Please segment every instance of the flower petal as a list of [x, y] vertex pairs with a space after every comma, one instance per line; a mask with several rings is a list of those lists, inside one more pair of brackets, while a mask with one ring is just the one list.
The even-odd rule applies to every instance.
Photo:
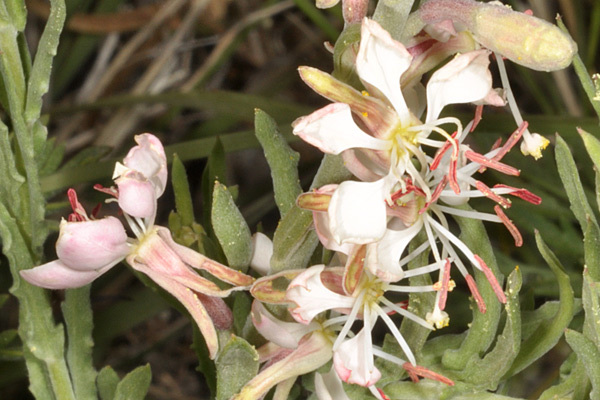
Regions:
[[115, 265], [119, 260], [114, 263], [98, 270], [82, 271], [75, 270], [68, 267], [59, 260], [56, 260], [31, 269], [20, 271], [20, 275], [31, 284], [48, 289], [64, 289], [81, 287], [91, 282]]
[[373, 242], [380, 239], [385, 233], [387, 221], [385, 197], [389, 195], [390, 182], [387, 177], [374, 182], [363, 182], [347, 181], [340, 184], [332, 196], [328, 211], [330, 222], [330, 230], [335, 240], [341, 244], [346, 243], [363, 244]]
[[131, 251], [127, 241], [127, 235], [120, 221], [114, 217], [107, 217], [103, 219], [77, 222], [68, 222], [63, 220], [60, 225], [60, 234], [56, 245], [56, 249], [59, 260], [68, 268], [79, 271], [91, 271], [114, 265], [124, 258]]
[[[344, 341], [334, 352], [333, 357], [334, 367], [339, 377], [347, 383], [356, 384], [365, 387], [374, 385], [381, 377], [381, 373], [373, 364], [372, 344], [364, 342], [369, 339], [365, 332], [366, 326], [359, 333], [352, 338]], [[370, 361], [364, 357], [371, 357]], [[373, 366], [371, 370], [368, 365]]]
[[483, 49], [462, 54], [457, 56], [433, 74], [427, 86], [427, 102], [428, 100], [426, 123], [432, 122], [437, 119], [443, 107], [449, 104], [453, 104], [475, 102], [482, 100], [487, 97], [492, 88], [492, 78], [489, 69], [489, 51]]
[[139, 172], [152, 182], [156, 193], [157, 199], [164, 191], [167, 180], [167, 165], [166, 158], [162, 144], [156, 136], [147, 133], [140, 135], [135, 135], [135, 141], [139, 144], [129, 151], [123, 162], [127, 168], [134, 170]]
[[402, 269], [399, 264], [400, 257], [411, 241], [421, 230], [423, 226], [423, 221], [420, 217], [413, 225], [402, 230], [396, 230], [388, 229], [382, 239], [367, 246], [366, 263], [368, 269], [375, 275], [382, 280], [388, 282], [394, 282], [403, 278], [404, 274]]
[[360, 46], [356, 61], [357, 72], [362, 81], [374, 87], [387, 97], [403, 122], [410, 120], [410, 114], [400, 88], [400, 77], [409, 67], [412, 59], [411, 55], [402, 44], [392, 39], [389, 33], [382, 28], [377, 22], [364, 18], [362, 25]]
[[338, 154], [345, 150], [352, 148], [365, 148], [377, 150], [385, 150], [389, 148], [389, 142], [374, 138], [363, 131], [357, 126], [352, 117], [352, 113], [350, 107], [344, 103], [333, 103], [316, 111], [309, 115], [297, 119], [293, 124], [293, 133], [322, 151], [331, 154]]
[[286, 295], [287, 300], [295, 303], [296, 307], [290, 310], [290, 312], [296, 321], [305, 324], [309, 324], [315, 316], [323, 311], [331, 309], [347, 309], [353, 306], [355, 299], [348, 296], [344, 296], [334, 292], [326, 287], [321, 279], [321, 274], [324, 269], [324, 265], [317, 265], [309, 268], [304, 272], [299, 275], [289, 284]]
[[156, 212], [157, 200], [154, 185], [144, 177], [141, 173], [132, 170], [126, 172], [114, 181], [118, 188], [118, 203], [121, 209], [126, 213], [134, 217], [154, 219]]
[[273, 252], [273, 243], [267, 236], [260, 232], [256, 232], [252, 237], [253, 251], [252, 257], [250, 263], [251, 268], [262, 276], [268, 275], [271, 271], [270, 262]]
[[341, 381], [334, 368], [327, 373], [323, 374], [316, 372], [314, 381], [316, 394], [319, 400], [351, 400], [346, 394]]
[[285, 322], [277, 319], [263, 306], [261, 302], [254, 300], [252, 306], [252, 310], [251, 314], [253, 323], [260, 334], [269, 341], [285, 348], [295, 349], [298, 345], [302, 337], [312, 330], [315, 326], [301, 324], [294, 322]]

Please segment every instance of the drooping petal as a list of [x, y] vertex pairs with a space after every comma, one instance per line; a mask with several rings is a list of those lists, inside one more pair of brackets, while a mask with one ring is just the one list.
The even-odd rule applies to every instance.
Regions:
[[157, 198], [161, 196], [165, 188], [167, 180], [167, 164], [164, 149], [161, 142], [156, 136], [146, 133], [147, 134], [135, 135], [135, 141], [139, 144], [129, 151], [123, 162], [127, 168], [134, 170], [139, 172], [152, 182], [156, 193]]
[[489, 51], [483, 49], [458, 55], [453, 59], [433, 74], [427, 85], [427, 112], [426, 123], [433, 122], [439, 115], [444, 106], [452, 104], [475, 102], [485, 99], [492, 89], [492, 78], [489, 69]]
[[325, 248], [333, 251], [340, 252], [348, 255], [354, 245], [350, 243], [338, 244], [336, 240], [334, 239], [330, 229], [329, 217], [327, 213], [321, 212], [313, 212], [313, 221], [317, 235], [321, 243]]
[[81, 287], [93, 281], [120, 261], [119, 259], [112, 264], [107, 265], [103, 268], [98, 270], [89, 270], [87, 271], [75, 270], [68, 267], [59, 260], [56, 260], [31, 269], [20, 271], [20, 275], [31, 284], [48, 289], [65, 289]]
[[412, 57], [402, 44], [392, 39], [389, 33], [382, 28], [377, 22], [365, 18], [362, 23], [361, 34], [361, 42], [356, 61], [357, 72], [362, 81], [373, 87], [386, 96], [398, 114], [401, 121], [406, 122], [410, 121], [410, 114], [400, 87], [400, 78], [410, 65]]
[[[352, 338], [344, 341], [334, 352], [333, 357], [334, 367], [339, 377], [347, 383], [356, 384], [365, 387], [374, 385], [381, 377], [380, 371], [374, 366], [373, 362], [372, 343], [365, 343], [369, 336], [365, 334], [365, 329], [371, 329], [365, 326], [359, 333]], [[370, 356], [370, 360], [365, 358]]]
[[316, 111], [309, 115], [297, 119], [293, 124], [293, 133], [322, 151], [331, 154], [338, 154], [345, 150], [352, 148], [365, 148], [377, 150], [385, 150], [389, 148], [389, 143], [383, 140], [377, 139], [369, 135], [360, 129], [352, 119], [352, 113], [350, 108], [347, 104], [341, 103], [333, 103]]
[[153, 220], [156, 214], [157, 200], [154, 185], [140, 173], [132, 170], [126, 172], [114, 181], [118, 188], [118, 203], [121, 209], [126, 213], [134, 217], [143, 218], [148, 218]]
[[366, 264], [369, 271], [385, 282], [394, 282], [403, 278], [404, 274], [402, 269], [399, 264], [400, 257], [411, 241], [421, 230], [423, 226], [423, 221], [420, 217], [414, 224], [402, 230], [396, 230], [388, 229], [382, 239], [374, 243], [367, 245]]
[[114, 265], [124, 258], [130, 252], [130, 247], [127, 243], [127, 235], [121, 222], [116, 217], [107, 217], [102, 219], [76, 222], [61, 221], [59, 238], [56, 244], [56, 251], [59, 259], [68, 268], [79, 271], [92, 271], [101, 269], [109, 265]]
[[301, 324], [294, 322], [287, 322], [276, 319], [259, 301], [254, 300], [252, 306], [252, 310], [251, 314], [253, 323], [260, 334], [268, 340], [282, 347], [293, 349], [297, 347], [302, 337], [315, 328], [314, 326]]
[[324, 265], [317, 265], [309, 268], [304, 272], [299, 275], [289, 284], [286, 295], [287, 300], [295, 303], [297, 306], [289, 311], [297, 321], [304, 324], [310, 323], [314, 317], [325, 310], [334, 309], [348, 309], [353, 306], [355, 299], [348, 296], [344, 296], [334, 292], [326, 287], [321, 279], [321, 274], [324, 269]]
[[389, 195], [391, 183], [389, 179], [384, 178], [374, 182], [363, 182], [347, 181], [340, 184], [332, 196], [328, 212], [330, 221], [330, 230], [335, 240], [340, 243], [366, 244], [380, 239], [385, 233], [387, 221], [385, 197]]

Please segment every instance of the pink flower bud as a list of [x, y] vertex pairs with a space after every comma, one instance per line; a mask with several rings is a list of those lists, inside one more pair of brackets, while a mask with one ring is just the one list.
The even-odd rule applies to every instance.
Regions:
[[123, 173], [115, 182], [118, 188], [118, 201], [119, 205], [124, 212], [134, 217], [145, 218], [154, 218], [156, 211], [156, 197], [155, 186], [140, 173], [134, 170], [130, 170]]

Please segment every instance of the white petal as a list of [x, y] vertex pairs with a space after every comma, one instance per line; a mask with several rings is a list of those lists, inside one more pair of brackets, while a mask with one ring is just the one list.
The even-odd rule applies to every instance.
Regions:
[[366, 258], [367, 267], [371, 272], [382, 280], [388, 282], [394, 282], [403, 278], [403, 271], [399, 264], [400, 257], [410, 242], [421, 230], [423, 226], [423, 221], [420, 217], [413, 225], [403, 230], [394, 230], [388, 229], [381, 240], [368, 246]]
[[392, 39], [389, 33], [382, 28], [377, 22], [365, 18], [362, 23], [360, 47], [356, 60], [356, 66], [358, 74], [362, 81], [372, 85], [388, 98], [402, 121], [410, 120], [410, 114], [400, 88], [400, 77], [409, 67], [413, 58], [402, 44]]
[[342, 183], [334, 193], [331, 199], [328, 211], [330, 222], [330, 230], [335, 240], [340, 244], [344, 243], [365, 244], [379, 240], [385, 233], [387, 221], [385, 197], [389, 195], [390, 185], [387, 177], [374, 182], [363, 182], [347, 181]]
[[326, 248], [333, 251], [340, 252], [347, 255], [349, 254], [354, 244], [347, 243], [343, 244], [338, 244], [331, 233], [330, 228], [329, 217], [327, 213], [321, 212], [313, 212], [313, 221], [315, 228], [317, 234], [322, 245]]
[[352, 117], [351, 109], [347, 104], [341, 103], [334, 103], [320, 109], [309, 115], [300, 118], [293, 123], [293, 133], [322, 151], [326, 153], [334, 154], [338, 154], [345, 150], [352, 148], [365, 148], [377, 150], [385, 150], [389, 148], [389, 142], [374, 138], [363, 131], [357, 126]]
[[326, 310], [342, 308], [343, 309], [352, 308], [355, 300], [354, 298], [342, 295], [334, 292], [327, 288], [323, 283], [320, 276], [324, 268], [324, 265], [317, 265], [309, 268], [304, 272], [297, 276], [289, 285], [286, 294], [286, 298], [290, 301], [296, 303], [297, 307], [289, 311], [299, 323], [308, 324], [318, 314]]
[[426, 123], [434, 121], [439, 115], [444, 106], [451, 104], [474, 102], [482, 100], [488, 95], [492, 88], [492, 78], [489, 69], [489, 52], [486, 50], [478, 50], [459, 55], [445, 65], [433, 74], [427, 86], [427, 97], [428, 101]]
[[268, 340], [282, 347], [295, 349], [303, 336], [310, 332], [313, 326], [301, 324], [294, 322], [285, 322], [277, 319], [258, 301], [254, 299], [252, 306], [252, 320], [254, 325], [260, 334]]
[[[344, 341], [333, 354], [334, 368], [342, 380], [348, 383], [357, 384], [365, 387], [373, 385], [381, 378], [381, 373], [374, 365], [372, 370], [368, 369], [368, 365], [373, 365], [373, 361], [372, 344], [363, 342], [369, 339], [365, 333], [365, 329], [370, 329], [365, 326], [357, 335], [350, 339]], [[371, 348], [370, 352], [362, 350]], [[368, 361], [366, 357], [372, 358]]]
[[270, 275], [270, 262], [273, 252], [273, 243], [265, 234], [258, 232], [252, 236], [253, 251], [252, 258], [250, 262], [250, 267], [262, 276]]

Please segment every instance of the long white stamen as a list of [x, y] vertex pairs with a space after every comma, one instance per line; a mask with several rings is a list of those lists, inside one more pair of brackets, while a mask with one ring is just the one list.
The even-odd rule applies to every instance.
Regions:
[[397, 285], [385, 284], [383, 288], [387, 291], [406, 293], [427, 292], [434, 291], [433, 285], [417, 286], [405, 286]]
[[383, 297], [379, 300], [387, 306], [392, 310], [406, 318], [411, 320], [428, 329], [433, 329], [432, 325], [428, 323], [428, 322], [407, 310], [403, 309], [387, 299]]
[[364, 292], [361, 292], [357, 298], [348, 317], [347, 316], [348, 320], [347, 320], [335, 341], [333, 347], [333, 351], [337, 350], [342, 341], [344, 340], [352, 326], [355, 320], [359, 310], [362, 306], [364, 296]]
[[141, 239], [144, 235], [144, 231], [141, 227], [137, 222], [137, 218], [135, 219], [134, 219], [124, 212], [123, 214], [131, 229], [135, 236], [139, 239]]
[[468, 218], [476, 219], [484, 221], [495, 222], [499, 223], [502, 222], [500, 218], [497, 215], [493, 214], [474, 211], [463, 210], [444, 206], [440, 205], [435, 206], [441, 211], [447, 214], [450, 214]]
[[382, 319], [385, 322], [393, 336], [401, 347], [411, 363], [411, 364], [416, 365], [416, 360], [408, 344], [403, 337], [394, 323], [391, 319], [378, 305], [374, 304], [373, 306], [374, 310]]
[[474, 255], [470, 249], [459, 239], [447, 229], [440, 224], [428, 215], [427, 217], [428, 221], [433, 225], [437, 232], [452, 242], [469, 260], [475, 266], [479, 269], [481, 269], [478, 262], [475, 260]]
[[[441, 268], [440, 264], [438, 262], [434, 262], [434, 263], [421, 267], [405, 271], [404, 274], [404, 278], [407, 278], [420, 275], [424, 275], [424, 274], [432, 272], [436, 270], [440, 270]], [[429, 247], [429, 243], [425, 242], [427, 246], [425, 247]]]
[[399, 365], [402, 366], [406, 361], [398, 357], [392, 355], [383, 351], [383, 350], [376, 346], [373, 346], [373, 354], [381, 358]]

